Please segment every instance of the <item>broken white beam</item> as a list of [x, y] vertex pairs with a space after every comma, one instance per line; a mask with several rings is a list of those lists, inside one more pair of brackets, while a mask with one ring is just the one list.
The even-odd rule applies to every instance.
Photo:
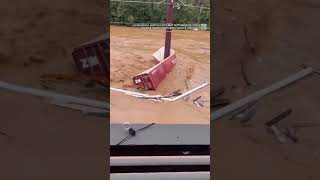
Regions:
[[111, 173], [110, 175], [110, 179], [113, 180], [209, 180], [210, 178], [210, 172], [202, 171], [200, 172], [168, 172], [148, 173]]
[[141, 93], [130, 91], [116, 88], [110, 87], [110, 90], [114, 90], [113, 91], [125, 93], [125, 94], [137, 97], [144, 97], [153, 98], [151, 97], [157, 98], [162, 96], [160, 95], [149, 95]]
[[256, 101], [269, 94], [270, 94], [275, 91], [287, 86], [292, 83], [296, 82], [296, 81], [301, 79], [314, 72], [312, 68], [306, 68], [297, 73], [290, 76], [282, 80], [277, 82], [266, 88], [258, 91], [250, 95], [235, 102], [216, 111], [211, 113], [211, 120], [216, 120], [221, 118], [229, 113], [234, 111], [243, 106], [251, 102]]
[[75, 103], [92, 107], [94, 108], [105, 109], [109, 112], [109, 104], [105, 102], [84, 98], [77, 97], [73, 96], [60, 94], [53, 92], [37, 89], [25, 87], [8, 83], [1, 81], [0, 82], [0, 88], [12, 91], [19, 93], [32, 95], [33, 96], [46, 98], [54, 100], [63, 100], [64, 102]]
[[[121, 92], [131, 96], [137, 97], [154, 98], [156, 99], [157, 98], [161, 100], [168, 101], [175, 101], [188, 95], [210, 84], [206, 82], [205, 83], [197, 87], [182, 94], [176, 97], [172, 98], [164, 98], [163, 96], [159, 95], [149, 95], [141, 93], [139, 93], [131, 91], [119, 89], [110, 87], [110, 91], [111, 90], [118, 92]], [[154, 100], [152, 99], [147, 99], [150, 100]]]
[[184, 97], [204, 87], [208, 85], [210, 83], [205, 82], [205, 83], [193, 89], [186, 92], [187, 93], [183, 93], [183, 94], [178, 96], [174, 98], [162, 98], [162, 100], [169, 101], [174, 101], [179, 100], [179, 99]]
[[210, 165], [210, 156], [121, 156], [119, 157], [110, 157], [110, 166], [158, 166], [177, 165]]

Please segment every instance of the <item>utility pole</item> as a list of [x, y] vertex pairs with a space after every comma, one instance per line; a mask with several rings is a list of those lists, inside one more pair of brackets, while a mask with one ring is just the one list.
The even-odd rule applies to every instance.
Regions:
[[167, 9], [167, 25], [165, 37], [165, 44], [164, 55], [164, 59], [168, 57], [169, 55], [170, 57], [171, 41], [171, 36], [173, 24], [173, 0], [168, 0]]

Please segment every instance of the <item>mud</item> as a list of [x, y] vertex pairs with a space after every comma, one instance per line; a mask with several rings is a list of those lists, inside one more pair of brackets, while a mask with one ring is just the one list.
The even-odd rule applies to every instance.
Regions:
[[[190, 31], [174, 30], [172, 38], [172, 47], [176, 52], [177, 60], [177, 64], [156, 90], [157, 91], [139, 91], [133, 86], [132, 77], [155, 65], [156, 61], [152, 59], [152, 54], [161, 47], [163, 46], [165, 32], [162, 30], [147, 30], [139, 28], [133, 28], [117, 26], [111, 26], [110, 38], [111, 56], [110, 64], [111, 70], [110, 78], [112, 87], [124, 89], [151, 94], [157, 94], [166, 95], [171, 93], [175, 90], [180, 89], [185, 92], [206, 82], [210, 82], [210, 32], [200, 31]], [[111, 92], [111, 123], [127, 121], [137, 123], [141, 123], [152, 122], [166, 124], [209, 124], [210, 98], [210, 87], [208, 86], [191, 95], [188, 101], [182, 100], [164, 103], [160, 102], [156, 102], [140, 99], [115, 92]], [[204, 107], [197, 107], [192, 100], [199, 96], [204, 100]]]

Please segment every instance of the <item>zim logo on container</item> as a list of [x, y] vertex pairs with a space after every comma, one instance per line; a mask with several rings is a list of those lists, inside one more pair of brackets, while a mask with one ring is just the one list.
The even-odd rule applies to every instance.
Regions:
[[135, 83], [137, 84], [142, 82], [141, 81], [140, 79], [135, 79]]
[[98, 56], [91, 56], [87, 58], [80, 59], [80, 61], [82, 64], [82, 68], [84, 68], [84, 69], [98, 65], [99, 65], [99, 61], [97, 57]]

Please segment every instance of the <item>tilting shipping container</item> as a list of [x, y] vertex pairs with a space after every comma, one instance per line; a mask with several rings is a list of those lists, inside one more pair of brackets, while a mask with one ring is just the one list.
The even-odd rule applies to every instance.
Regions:
[[154, 57], [156, 59], [161, 62], [156, 65], [145, 71], [133, 77], [133, 81], [135, 85], [139, 88], [142, 88], [146, 90], [155, 90], [161, 82], [172, 69], [175, 66], [176, 62], [176, 56], [174, 51], [171, 51], [171, 55], [165, 59], [161, 61], [161, 58], [160, 60]]
[[92, 80], [107, 81], [108, 83], [109, 79], [109, 36], [106, 34], [104, 34], [87, 42], [82, 44], [75, 48], [74, 49], [72, 54], [76, 65], [79, 71], [83, 74], [85, 78]]
[[[176, 58], [175, 53], [171, 48], [171, 34], [172, 28], [168, 26], [166, 29], [165, 40], [165, 46], [161, 48], [153, 54], [153, 58], [158, 61], [160, 62], [160, 63], [149, 69], [133, 77], [133, 83], [139, 88], [143, 88], [146, 90], [155, 90], [163, 79], [165, 78], [168, 73], [169, 73], [176, 63]], [[167, 9], [167, 25], [172, 25], [173, 23], [173, 2], [172, 0], [168, 0]]]

